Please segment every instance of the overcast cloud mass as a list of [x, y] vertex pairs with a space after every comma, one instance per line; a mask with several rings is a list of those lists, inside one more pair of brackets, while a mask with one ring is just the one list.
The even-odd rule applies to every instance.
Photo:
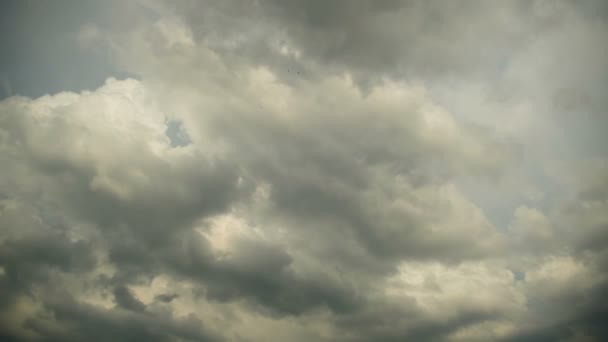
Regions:
[[472, 1], [273, 0], [245, 1], [59, 1], [1, 1], [0, 99], [0, 340], [13, 341], [608, 341], [608, 29], [608, 6], [606, 1]]

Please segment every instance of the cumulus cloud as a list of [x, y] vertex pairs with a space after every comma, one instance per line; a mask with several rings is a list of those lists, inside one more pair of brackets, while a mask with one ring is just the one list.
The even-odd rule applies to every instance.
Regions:
[[[0, 327], [0, 337], [9, 340], [309, 341], [453, 341], [600, 340], [608, 335], [598, 318], [606, 312], [604, 293], [607, 283], [605, 155], [577, 157], [570, 149], [561, 156], [547, 151], [556, 138], [551, 108], [597, 112], [598, 98], [586, 91], [561, 104], [552, 100], [549, 86], [534, 100], [523, 95], [545, 72], [537, 57], [560, 47], [568, 33], [604, 32], [604, 18], [571, 3], [447, 4], [436, 2], [293, 2], [156, 2], [120, 7], [133, 19], [110, 27], [93, 22], [72, 28], [80, 45], [101, 51], [135, 78], [110, 78], [93, 90], [53, 92], [40, 97], [14, 96], [0, 101]], [[590, 59], [588, 65], [552, 79], [562, 83], [580, 76], [601, 88], [603, 78], [582, 75], [589, 69], [601, 73], [601, 60]], [[496, 95], [514, 84], [523, 87], [503, 98]], [[503, 125], [499, 116], [517, 109], [518, 115]], [[552, 168], [576, 159], [580, 167]], [[592, 48], [584, 42], [578, 47], [589, 57]], [[526, 127], [520, 134], [512, 127]]]

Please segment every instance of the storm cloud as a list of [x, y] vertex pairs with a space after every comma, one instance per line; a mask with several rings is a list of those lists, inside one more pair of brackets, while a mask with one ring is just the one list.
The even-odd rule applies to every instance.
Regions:
[[18, 341], [109, 341], [603, 341], [608, 335], [600, 319], [608, 313], [608, 176], [606, 93], [608, 89], [607, 8], [603, 2], [523, 1], [496, 3], [481, 1], [193, 1], [184, 0], [96, 4], [67, 1], [7, 3], [3, 16], [11, 16], [2, 37], [14, 28], [1, 55], [4, 93], [0, 108], [0, 339]]

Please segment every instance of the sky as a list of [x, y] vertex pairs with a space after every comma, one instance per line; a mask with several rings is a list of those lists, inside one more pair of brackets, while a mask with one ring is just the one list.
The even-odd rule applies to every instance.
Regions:
[[608, 156], [608, 3], [600, 0], [493, 1], [251, 0], [202, 1], [192, 0], [75, 1], [5, 0], [0, 2], [0, 337], [4, 341], [439, 341], [608, 341]]

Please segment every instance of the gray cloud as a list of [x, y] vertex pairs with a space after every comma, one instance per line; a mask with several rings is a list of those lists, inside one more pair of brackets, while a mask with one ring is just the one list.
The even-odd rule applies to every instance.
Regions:
[[[563, 2], [462, 3], [418, 2], [231, 2], [156, 2], [122, 6], [121, 16], [62, 26], [85, 48], [92, 48], [138, 79], [109, 79], [97, 89], [69, 92], [73, 86], [46, 86], [47, 95], [36, 98], [14, 96], [0, 101], [0, 283], [0, 337], [7, 340], [309, 341], [402, 341], [454, 341], [601, 340], [607, 336], [600, 323], [607, 280], [605, 156], [601, 148], [575, 138], [589, 129], [578, 120], [555, 122], [561, 112], [601, 113], [602, 101], [598, 95], [605, 88], [599, 39], [606, 26], [600, 8]], [[568, 37], [588, 37], [575, 44], [586, 65], [564, 59], [543, 63], [548, 54], [569, 49]], [[579, 144], [562, 154], [550, 152], [556, 132], [578, 123], [562, 143]], [[508, 224], [498, 224], [488, 212], [483, 189], [491, 188], [492, 203], [507, 212]], [[602, 127], [604, 119], [590, 114], [588, 122]], [[19, 15], [34, 18], [31, 9], [19, 8]], [[575, 155], [579, 147], [590, 155]], [[569, 163], [580, 167], [553, 167]]]
[[165, 303], [169, 303], [175, 299], [179, 297], [179, 295], [175, 294], [161, 294], [156, 296], [155, 295], [155, 299]]
[[135, 311], [145, 311], [145, 305], [134, 296], [132, 292], [128, 288], [123, 286], [120, 286], [115, 288], [113, 292], [115, 301], [117, 305], [125, 309]]

